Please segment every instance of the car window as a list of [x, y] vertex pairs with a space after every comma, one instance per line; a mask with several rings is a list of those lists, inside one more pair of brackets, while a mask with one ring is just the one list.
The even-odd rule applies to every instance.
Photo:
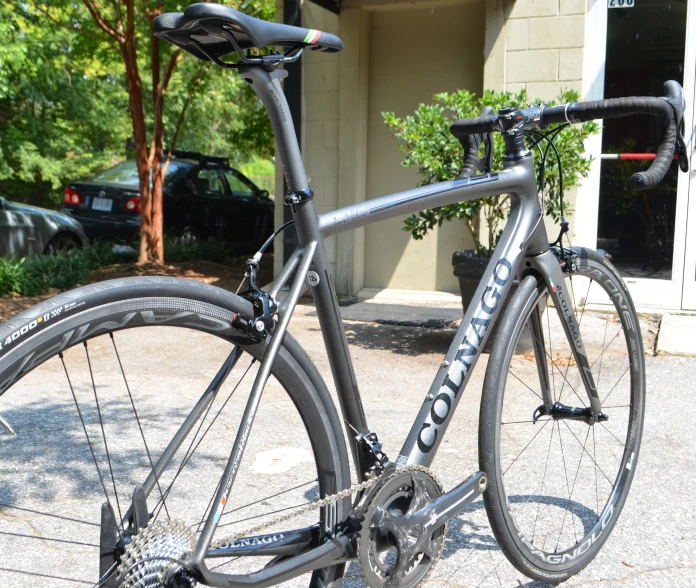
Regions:
[[218, 169], [204, 168], [199, 170], [196, 180], [196, 191], [200, 193], [204, 193], [218, 195], [224, 195], [224, 188], [220, 174]]
[[[130, 188], [139, 189], [139, 177], [135, 160], [127, 160], [95, 175], [92, 179], [95, 181], [119, 185]], [[165, 177], [164, 184], [166, 185], [179, 176], [181, 172], [190, 166], [185, 164], [181, 164], [174, 161], [170, 161]]]
[[250, 185], [245, 182], [230, 170], [226, 170], [225, 175], [231, 190], [235, 195], [248, 196], [254, 196], [256, 193], [255, 189]]

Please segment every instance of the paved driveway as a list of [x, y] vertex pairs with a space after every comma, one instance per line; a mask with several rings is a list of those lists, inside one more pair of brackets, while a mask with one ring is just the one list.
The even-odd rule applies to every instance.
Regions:
[[[696, 586], [696, 516], [694, 506], [696, 491], [696, 422], [692, 410], [696, 388], [696, 358], [647, 357], [648, 375], [647, 411], [641, 456], [634, 484], [616, 529], [597, 559], [567, 585], [626, 586]], [[452, 330], [345, 322], [369, 423], [379, 434], [388, 455], [396, 456], [451, 339]], [[153, 443], [158, 441], [160, 426], [186, 415], [176, 402], [194, 401], [200, 393], [193, 377], [211, 378], [228, 353], [207, 334], [193, 337], [182, 355], [164, 360], [169, 349], [181, 349], [180, 331], [157, 326], [151, 339], [133, 331], [117, 335], [119, 350], [127, 366], [131, 388], [151, 392], [151, 401], [141, 406], [141, 416]], [[429, 586], [538, 586], [517, 572], [506, 560], [495, 543], [480, 499], [451, 522], [444, 555], [430, 579]], [[237, 484], [247, 492], [244, 501], [269, 494], [262, 477], [285, 463], [289, 486], [299, 480], [312, 459], [284, 444], [300, 445], [284, 418], [293, 408], [276, 385], [271, 385], [263, 401], [268, 410], [257, 428], [271, 432], [270, 436], [259, 440], [254, 429], [250, 442], [253, 466], [241, 474]], [[477, 469], [477, 425], [480, 394], [486, 359], [484, 355], [461, 402], [433, 467], [449, 490]], [[29, 485], [20, 488], [33, 508], [40, 509], [42, 493], [58, 492], [65, 496], [63, 506], [72, 516], [89, 517], [95, 512], [87, 499], [87, 473], [78, 468], [58, 444], [41, 446], [43, 462]], [[20, 395], [2, 411], [20, 432], [29, 432], [38, 413], [41, 438], [61, 428], [72, 403], [60, 364], [47, 364], [40, 377], [23, 379], [21, 385], [43, 391], [40, 403], [26, 405]], [[170, 502], [171, 507], [186, 510], [191, 494], [205, 482], [214, 484], [215, 467], [222, 467], [225, 460], [211, 451], [216, 446], [223, 454], [230, 445], [235, 421], [223, 421], [219, 431], [212, 433], [210, 455], [204, 452], [204, 467], [180, 482], [185, 492]], [[290, 327], [333, 388], [316, 318], [308, 315], [311, 309], [303, 306]], [[0, 436], [0, 477], [17, 475], [25, 460], [15, 451], [12, 439]], [[17, 569], [29, 563], [20, 542], [0, 537], [0, 561]], [[129, 434], [111, 427], [106, 434], [119, 439], [127, 459], [147, 470], [146, 460], [131, 453], [139, 438], [136, 428]], [[122, 391], [105, 386], [99, 390], [107, 417], [130, 408]], [[98, 384], [105, 369], [115, 369], [110, 342], [91, 346]], [[0, 509], [22, 534], [37, 521]], [[349, 588], [364, 586], [357, 563], [350, 564], [345, 584]], [[17, 582], [17, 576], [0, 572], [2, 586], [46, 586], [45, 582]], [[65, 355], [70, 366], [84, 360], [84, 349], [76, 348]], [[40, 529], [46, 536], [55, 536], [67, 530], [63, 524]], [[90, 396], [89, 379], [75, 383], [79, 394]], [[0, 484], [0, 502], [15, 500]], [[73, 574], [93, 578], [90, 566]], [[232, 404], [242, 410], [242, 397], [234, 396]], [[52, 558], [64, 557], [60, 550], [51, 549]], [[303, 582], [300, 578], [290, 584], [300, 586]], [[131, 489], [130, 481], [117, 479]], [[92, 444], [100, 446], [97, 434]]]
[[[589, 567], [565, 584], [574, 586], [696, 586], [696, 416], [690, 411], [696, 392], [696, 358], [667, 356], [647, 357], [648, 390], [645, 425], [639, 465], [625, 508], [607, 544]], [[347, 321], [347, 332], [369, 423], [377, 430], [389, 455], [397, 454], [454, 332], [447, 330], [378, 325]], [[450, 524], [446, 549], [428, 584], [432, 587], [538, 586], [512, 567], [498, 548], [487, 521], [483, 504], [479, 499]], [[477, 469], [477, 434], [480, 394], [487, 356], [484, 355], [460, 404], [433, 466], [448, 490]], [[294, 330], [329, 382], [328, 364], [323, 355], [315, 318], [297, 318]], [[350, 566], [348, 586], [362, 586], [358, 564]]]

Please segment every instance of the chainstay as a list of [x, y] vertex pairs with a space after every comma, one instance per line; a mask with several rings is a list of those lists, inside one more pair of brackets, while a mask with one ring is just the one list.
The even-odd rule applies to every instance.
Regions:
[[[346, 489], [318, 500], [299, 507], [291, 512], [279, 516], [275, 518], [244, 530], [227, 538], [216, 540], [211, 543], [211, 548], [217, 548], [223, 545], [232, 543], [249, 535], [257, 533], [275, 525], [289, 521], [297, 517], [310, 512], [318, 508], [322, 508], [370, 488], [376, 484], [384, 477], [384, 472], [378, 476], [365, 481], [359, 484], [355, 484]], [[425, 466], [415, 465], [408, 465], [385, 471], [388, 476], [408, 471], [420, 471], [427, 474], [434, 479], [441, 488], [442, 486], [439, 479], [435, 473]]]

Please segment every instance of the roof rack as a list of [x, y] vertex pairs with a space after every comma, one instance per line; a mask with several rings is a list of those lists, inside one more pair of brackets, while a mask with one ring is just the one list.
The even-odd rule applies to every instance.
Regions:
[[191, 159], [199, 161], [201, 164], [212, 163], [218, 164], [229, 167], [229, 159], [226, 157], [217, 157], [204, 155], [197, 152], [175, 149], [171, 153], [174, 157], [181, 158]]

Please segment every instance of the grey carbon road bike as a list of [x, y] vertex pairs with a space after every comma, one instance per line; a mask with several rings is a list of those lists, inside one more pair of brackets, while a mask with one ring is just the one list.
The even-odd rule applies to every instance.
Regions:
[[[425, 581], [442, 552], [447, 523], [482, 494], [490, 523], [501, 549], [519, 571], [541, 581], [560, 582], [587, 566], [607, 539], [625, 503], [637, 463], [644, 414], [645, 368], [639, 321], [625, 285], [611, 264], [592, 250], [548, 243], [527, 134], [536, 150], [550, 141], [547, 126], [642, 113], [656, 117], [663, 139], [651, 168], [631, 178], [635, 189], [658, 184], [676, 151], [685, 159], [680, 131], [684, 103], [677, 82], [665, 83], [666, 98], [630, 98], [548, 107], [511, 108], [456, 122], [451, 129], [465, 148], [464, 166], [458, 179], [381, 197], [318, 216], [280, 83], [286, 74], [280, 64], [298, 59], [304, 48], [340, 52], [342, 41], [331, 34], [257, 20], [227, 7], [206, 3], [155, 19], [155, 34], [220, 67], [237, 69], [262, 100], [272, 122], [288, 188], [285, 203], [291, 207], [300, 245], [275, 281], [264, 291], [256, 287], [256, 269], [263, 250], [247, 263], [248, 289], [239, 296], [207, 284], [165, 277], [119, 279], [86, 286], [41, 302], [0, 328], [0, 570], [3, 586], [260, 587], [281, 583], [340, 586], [346, 564], [357, 559], [370, 587], [413, 587]], [[324, 240], [332, 235], [419, 210], [508, 193], [512, 208], [500, 242], [399, 453], [389, 455], [365, 417], [327, 261]], [[488, 358], [480, 414], [479, 471], [447, 491], [429, 469], [492, 328], [499, 318], [499, 331]], [[341, 418], [318, 370], [287, 328], [306, 282], [314, 297], [325, 350], [341, 412]], [[502, 171], [479, 173], [478, 143], [501, 131], [507, 148]], [[285, 53], [252, 54], [251, 47], [284, 46]], [[290, 291], [279, 305], [276, 298], [286, 284]], [[221, 60], [236, 52], [237, 62]], [[355, 471], [351, 487], [350, 452]]]

